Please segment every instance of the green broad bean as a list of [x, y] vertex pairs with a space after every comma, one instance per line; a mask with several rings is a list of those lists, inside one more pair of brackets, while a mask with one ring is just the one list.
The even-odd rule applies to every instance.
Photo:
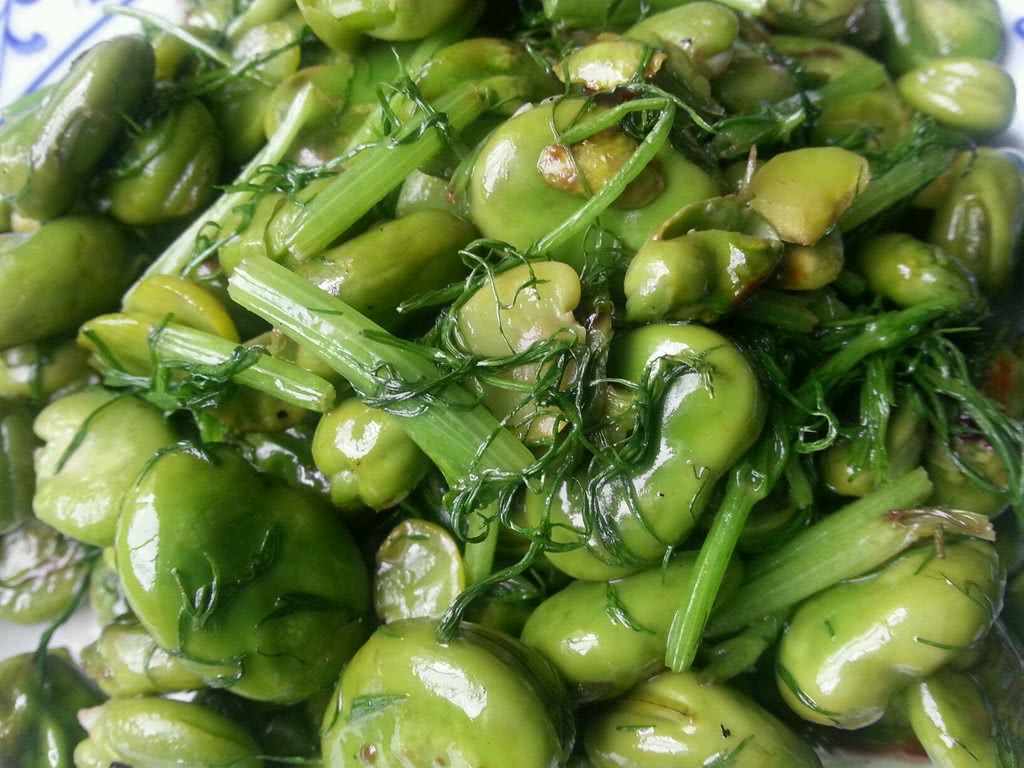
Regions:
[[874, 237], [862, 245], [855, 257], [856, 270], [865, 278], [871, 290], [901, 307], [909, 307], [929, 301], [949, 299], [954, 301], [966, 311], [977, 305], [980, 299], [975, 278], [965, 265], [939, 248], [902, 233], [891, 233]]
[[870, 576], [840, 584], [814, 596], [798, 608], [784, 632], [777, 657], [777, 676], [780, 694], [792, 710], [806, 720], [845, 729], [862, 728], [879, 720], [896, 694], [948, 665], [984, 636], [1000, 610], [1004, 579], [994, 547], [986, 543], [970, 540], [945, 545], [944, 556], [937, 556], [933, 547], [927, 546], [910, 551]]
[[[953, 439], [951, 443], [945, 443], [936, 435], [929, 443], [925, 459], [925, 466], [933, 483], [934, 488], [930, 503], [994, 517], [1003, 511], [1008, 503], [1007, 494], [996, 489], [1007, 489], [1008, 479], [1007, 468], [992, 446], [982, 438], [975, 439], [958, 437]], [[983, 485], [963, 471], [961, 464], [965, 465], [979, 474], [989, 485]]]
[[256, 153], [265, 142], [264, 123], [268, 110], [272, 110], [274, 86], [288, 78], [298, 70], [300, 63], [299, 33], [302, 25], [294, 19], [287, 18], [252, 27], [232, 43], [229, 53], [238, 62], [261, 62], [249, 70], [258, 80], [245, 76], [232, 79], [216, 90], [206, 95], [204, 100], [218, 127], [222, 143], [223, 156], [231, 164], [243, 163]]
[[[621, 131], [608, 130], [585, 139], [570, 148], [560, 143], [550, 145], [544, 149], [538, 162], [538, 169], [546, 182], [550, 185], [584, 199], [597, 190], [603, 188], [629, 159], [639, 146], [638, 142]], [[665, 181], [658, 165], [651, 164], [646, 167], [635, 180], [626, 187], [614, 204], [617, 208], [631, 210], [642, 208], [649, 204], [663, 192]]]
[[350, 50], [357, 46], [361, 35], [389, 41], [405, 41], [418, 40], [441, 32], [469, 8], [470, 0], [361, 0], [340, 4], [326, 0], [299, 0], [298, 5], [307, 24], [322, 42], [336, 50]]
[[33, 452], [39, 444], [32, 430], [33, 415], [29, 408], [21, 404], [6, 400], [0, 400], [0, 536], [10, 531], [32, 517], [32, 498], [35, 488], [35, 473], [33, 463]]
[[265, 701], [294, 702], [312, 695], [335, 676], [364, 637], [364, 620], [369, 608], [369, 586], [366, 572], [351, 536], [333, 513], [317, 497], [275, 484], [256, 474], [236, 453], [221, 445], [200, 450], [169, 453], [157, 460], [124, 498], [116, 538], [118, 570], [131, 608], [162, 649], [179, 656], [207, 680], [216, 680], [241, 696]]
[[[524, 251], [579, 209], [586, 200], [573, 191], [549, 182], [538, 165], [552, 146], [562, 146], [558, 139], [561, 130], [579, 116], [586, 105], [582, 99], [567, 98], [542, 104], [519, 114], [499, 126], [483, 144], [473, 164], [469, 190], [470, 213], [474, 224], [485, 237], [502, 240]], [[663, 180], [663, 189], [650, 204], [634, 209], [611, 207], [601, 215], [601, 224], [633, 250], [638, 249], [661, 224], [682, 206], [716, 196], [718, 184], [706, 173], [670, 147], [665, 147], [651, 165]], [[580, 270], [583, 265], [583, 244], [576, 241], [553, 255]]]
[[[42, 104], [18, 125], [14, 152], [4, 152], [0, 165], [0, 196], [12, 198], [16, 212], [33, 219], [51, 220], [67, 212], [80, 191], [87, 186], [103, 158], [144, 103], [153, 87], [154, 55], [151, 45], [141, 36], [121, 36], [96, 45], [74, 60], [70, 71], [46, 97]], [[78, 289], [95, 281], [80, 280]]]
[[890, 148], [906, 137], [912, 127], [912, 114], [891, 82], [883, 65], [858, 49], [848, 45], [812, 38], [779, 35], [771, 38], [771, 45], [776, 51], [799, 64], [804, 79], [812, 85], [824, 86], [841, 79], [860, 78], [866, 83], [879, 83], [883, 85], [865, 90], [851, 90], [848, 85], [838, 94], [830, 94], [822, 98], [819, 112], [810, 133], [814, 145], [841, 145], [855, 141], [872, 149]]
[[36, 403], [45, 402], [55, 395], [72, 391], [87, 384], [92, 376], [87, 366], [87, 352], [79, 347], [73, 339], [38, 342], [12, 347], [0, 353], [0, 398], [30, 400]]
[[[712, 77], [725, 71], [732, 58], [734, 45], [739, 33], [739, 20], [735, 12], [718, 3], [696, 0], [652, 15], [630, 28], [625, 34], [627, 38], [639, 40], [662, 50], [668, 55], [667, 66], [685, 79], [693, 66], [703, 77]], [[687, 64], [680, 65], [679, 57], [685, 57]]]
[[150, 37], [150, 42], [154, 51], [155, 62], [154, 71], [154, 79], [156, 83], [171, 83], [175, 81], [187, 62], [192, 50], [189, 44], [168, 32], [158, 31]]
[[184, 18], [187, 27], [206, 33], [222, 33], [230, 22], [238, 6], [231, 0], [207, 0], [201, 4], [190, 4], [186, 11]]
[[[485, 358], [502, 358], [524, 353], [539, 344], [561, 342], [568, 346], [585, 343], [586, 333], [573, 314], [579, 303], [582, 291], [579, 277], [572, 267], [558, 262], [537, 262], [518, 266], [497, 275], [482, 286], [460, 308], [456, 318], [467, 353]], [[508, 389], [497, 383], [480, 382], [484, 396], [483, 401], [498, 419], [506, 419], [510, 428], [526, 443], [542, 443], [552, 440], [560, 424], [523, 392], [545, 373], [540, 363], [519, 366], [501, 375], [509, 381]]]
[[116, 568], [114, 547], [107, 547], [95, 561], [90, 574], [89, 589], [89, 603], [101, 626], [105, 626], [123, 618], [131, 617], [131, 610], [127, 603]]
[[249, 343], [260, 347], [273, 357], [290, 363], [333, 382], [344, 391], [346, 386], [335, 371], [311, 350], [298, 344], [280, 331], [275, 329], [251, 339]]
[[[95, 366], [102, 368], [110, 362], [104, 358], [107, 351], [113, 354], [119, 367], [133, 375], [150, 375], [153, 371], [153, 333], [162, 323], [169, 321], [238, 342], [239, 335], [232, 317], [219, 297], [207, 288], [180, 277], [169, 275], [155, 275], [142, 279], [125, 299], [122, 312], [96, 316], [84, 323], [79, 331], [78, 344], [93, 353]], [[276, 421], [270, 421], [273, 427], [280, 426]], [[268, 397], [264, 399], [278, 403], [272, 398]]]
[[109, 172], [111, 179], [105, 190], [111, 215], [121, 223], [131, 226], [151, 226], [181, 218], [197, 211], [209, 201], [214, 192], [213, 185], [218, 182], [221, 162], [221, 143], [213, 117], [199, 100], [190, 100], [171, 110], [135, 135], [116, 166]]
[[1012, 120], [1016, 103], [1016, 90], [1012, 78], [998, 64], [982, 59], [960, 57], [939, 58], [923, 64], [903, 75], [897, 83], [900, 93], [910, 106], [947, 126], [974, 134], [996, 134], [1006, 129]]
[[910, 687], [903, 696], [903, 703], [915, 735], [935, 768], [998, 768], [1003, 765], [997, 754], [994, 737], [994, 725], [984, 696], [974, 681], [965, 674], [946, 670]]
[[348, 398], [320, 420], [313, 438], [312, 455], [317, 467], [330, 483], [330, 497], [333, 504], [346, 512], [353, 513], [366, 508], [381, 510], [395, 506], [411, 492], [431, 467], [430, 461], [417, 445], [404, 432], [397, 418], [381, 410], [369, 407], [356, 398]]
[[423, 767], [438, 765], [485, 765], [497, 759], [520, 768], [549, 768], [567, 761], [575, 733], [558, 673], [541, 657], [512, 638], [463, 621], [452, 641], [441, 643], [435, 639], [436, 622], [423, 619], [397, 622], [378, 629], [347, 666], [324, 718], [322, 747], [324, 768], [346, 768], [353, 765], [372, 765], [376, 768]]
[[91, 389], [70, 395], [51, 404], [40, 413], [35, 422], [35, 432], [45, 444], [36, 454], [35, 467], [37, 480], [33, 506], [36, 517], [68, 536], [101, 547], [113, 545], [117, 518], [123, 497], [132, 489], [139, 475], [157, 452], [175, 443], [178, 437], [157, 409], [134, 397], [119, 396], [103, 389]]
[[247, 461], [262, 473], [269, 475], [288, 487], [309, 490], [329, 500], [329, 484], [326, 478], [315, 465], [311, 450], [314, 428], [304, 424], [280, 431], [269, 433], [249, 433], [241, 436], [239, 447]]
[[65, 650], [47, 652], [41, 656], [31, 653], [15, 656], [0, 662], [0, 764], [19, 768], [71, 768], [74, 746], [86, 735], [76, 717], [78, 710], [97, 705], [102, 698], [92, 685], [75, 667]]
[[318, 166], [333, 160], [337, 153], [335, 144], [341, 116], [347, 103], [355, 71], [355, 63], [347, 54], [336, 54], [329, 63], [303, 68], [281, 82], [274, 90], [270, 98], [270, 103], [264, 114], [264, 132], [268, 141], [280, 127], [298, 95], [309, 91], [305, 123], [290, 152], [295, 161], [304, 166]]
[[396, 207], [396, 215], [399, 219], [424, 210], [436, 210], [445, 211], [465, 219], [469, 219], [469, 211], [465, 196], [452, 182], [443, 177], [430, 175], [419, 171], [415, 171], [408, 176], [400, 189]]
[[982, 148], [966, 160], [966, 167], [954, 176], [949, 190], [938, 207], [929, 240], [963, 263], [976, 275], [981, 286], [989, 294], [997, 293], [1005, 288], [1012, 274], [1016, 261], [1015, 247], [1021, 228], [1021, 211], [1024, 204], [1024, 178], [1017, 163], [1005, 153]]
[[772, 25], [784, 31], [819, 38], [835, 38], [843, 36], [855, 24], [857, 19], [863, 12], [864, 0], [823, 0], [819, 2], [809, 3], [802, 0], [768, 0], [765, 16]]
[[883, 51], [886, 62], [895, 73], [901, 74], [939, 57], [966, 56], [992, 60], [997, 59], [1003, 47], [1005, 31], [998, 2], [994, 0], [887, 0], [880, 5], [885, 11], [885, 33]]
[[770, 42], [773, 49], [784, 56], [793, 59], [801, 65], [803, 75], [816, 85], [823, 85], [854, 73], [874, 72], [885, 80], [885, 66], [855, 47], [817, 37], [808, 37], [785, 35], [773, 35]]
[[777, 235], [764, 219], [735, 197], [726, 197], [696, 203], [683, 208], [664, 223], [638, 252], [627, 270], [624, 283], [628, 319], [632, 322], [648, 322], [666, 319], [714, 322], [748, 299], [773, 273], [782, 255], [783, 246]]
[[754, 442], [763, 427], [765, 396], [750, 364], [736, 346], [718, 333], [699, 325], [648, 325], [616, 337], [609, 362], [609, 376], [640, 384], [645, 371], [668, 365], [680, 366], [651, 418], [651, 446], [641, 461], [620, 479], [600, 482], [593, 502], [611, 530], [603, 535], [587, 526], [585, 516], [586, 505], [580, 491], [588, 482], [586, 477], [569, 480], [527, 495], [524, 516], [529, 524], [553, 523], [552, 538], [562, 543], [585, 543], [583, 547], [564, 552], [549, 552], [546, 556], [555, 567], [573, 577], [590, 581], [609, 581], [662, 562], [667, 549], [685, 540], [697, 525], [718, 481]]
[[[497, 109], [509, 117], [526, 101], [538, 101], [558, 92], [557, 83], [522, 46], [501, 39], [484, 37], [462, 40], [440, 49], [430, 57], [416, 76], [416, 83], [423, 98], [433, 101], [465, 84], [473, 82], [484, 83], [500, 94]], [[509, 93], [513, 98], [502, 98]]]
[[[621, 27], [638, 21], [650, 13], [659, 13], [684, 5], [693, 0], [543, 0], [543, 8], [546, 18], [559, 28], [592, 28]], [[723, 5], [738, 5], [730, 0]], [[743, 0], [738, 4], [742, 6]]]
[[111, 222], [96, 216], [72, 216], [47, 223], [29, 234], [0, 234], [0, 303], [5, 308], [0, 323], [0, 350], [75, 331], [85, 320], [114, 306], [132, 278], [132, 262], [119, 229]]
[[221, 300], [212, 292], [196, 283], [181, 277], [169, 275], [152, 275], [141, 280], [125, 298], [122, 307], [124, 312], [133, 315], [148, 316], [158, 323], [169, 317], [175, 323], [187, 326], [237, 342], [239, 334], [231, 317]]
[[660, 52], [651, 53], [649, 45], [639, 40], [623, 38], [607, 33], [593, 42], [573, 50], [555, 67], [555, 74], [561, 82], [578, 86], [588, 92], [610, 91], [633, 82], [639, 76], [646, 81], [653, 80], [665, 64], [667, 56]]
[[771, 280], [773, 286], [789, 291], [814, 291], [824, 288], [834, 282], [841, 273], [845, 265], [845, 250], [842, 234], [833, 230], [812, 246], [789, 244], [784, 250], [779, 265]]
[[92, 564], [93, 554], [80, 543], [66, 538], [50, 527], [34, 520], [30, 520], [0, 537], [0, 619], [18, 624], [33, 624], [53, 619], [67, 610], [76, 599], [77, 593]]
[[885, 478], [896, 478], [920, 466], [928, 440], [929, 431], [927, 421], [909, 404], [902, 404], [894, 410], [887, 426], [886, 441], [887, 466], [884, 478], [875, 468], [855, 465], [852, 454], [855, 447], [848, 441], [840, 440], [822, 454], [821, 463], [821, 480], [827, 488], [838, 495], [848, 497], [863, 497], [878, 487]]
[[284, 18], [295, 11], [294, 4], [289, 0], [252, 0], [245, 5], [241, 5], [233, 3], [230, 9], [231, 17], [227, 22], [219, 25], [218, 30], [224, 30], [229, 40], [237, 40], [254, 27]]
[[770, 159], [754, 175], [749, 188], [752, 197], [751, 206], [772, 225], [784, 241], [809, 246], [816, 244], [834, 225], [868, 183], [870, 173], [867, 160], [852, 152], [836, 147], [815, 147], [783, 153]]
[[105, 626], [98, 639], [83, 649], [81, 658], [84, 671], [107, 696], [118, 697], [141, 696], [195, 690], [205, 686], [203, 678], [186, 667], [184, 663], [159, 647], [149, 633], [135, 621], [120, 621]]
[[917, 193], [912, 202], [915, 208], [931, 211], [936, 211], [948, 197], [957, 179], [964, 175], [972, 160], [976, 156], [974, 152], [962, 150], [956, 153], [946, 169], [941, 172], [934, 180]]
[[396, 328], [404, 318], [396, 309], [402, 302], [422, 292], [444, 287], [464, 276], [466, 269], [459, 254], [460, 250], [476, 237], [475, 229], [467, 222], [445, 211], [425, 210], [374, 225], [366, 232], [298, 267], [296, 272], [329, 293], [339, 297], [359, 311], [387, 328]]
[[412, 519], [403, 522], [394, 527], [376, 551], [374, 585], [374, 604], [377, 617], [386, 624], [405, 619], [426, 618], [440, 618], [466, 585], [465, 570], [457, 542], [447, 530], [426, 520]]
[[112, 765], [130, 765], [134, 768], [173, 768], [184, 765], [194, 768], [262, 768], [259, 746], [242, 727], [213, 711], [196, 704], [157, 698], [156, 697], [115, 699], [81, 713], [80, 718], [89, 736], [74, 751], [75, 768], [107, 768]]
[[798, 89], [795, 76], [790, 69], [754, 48], [738, 45], [729, 67], [712, 81], [713, 90], [717, 99], [732, 114], [753, 114], [796, 94]]
[[[215, 422], [219, 423], [219, 428], [227, 430], [243, 440], [252, 434], [263, 435], [281, 434], [300, 427], [308, 421], [311, 412], [304, 408], [282, 400], [266, 392], [243, 386], [235, 388], [224, 401], [204, 412]], [[259, 346], [256, 341], [250, 340], [242, 345], [248, 347]], [[285, 482], [294, 488], [294, 484]]]
[[359, 33], [338, 22], [328, 9], [324, 7], [324, 0], [296, 0], [296, 4], [306, 25], [318, 39], [336, 53], [351, 53], [356, 51], [359, 47], [360, 40]]
[[[522, 632], [521, 641], [542, 654], [558, 669], [577, 701], [585, 702], [615, 697], [663, 668], [667, 635], [679, 602], [679, 594], [687, 588], [698, 554], [689, 551], [676, 556], [665, 566], [657, 566], [633, 575], [606, 583], [577, 581], [544, 601], [531, 615]], [[719, 600], [727, 599], [741, 582], [741, 569], [735, 563], [729, 569], [719, 594]]]
[[906, 139], [912, 127], [912, 112], [893, 86], [876, 90], [852, 94], [825, 100], [812, 132], [812, 140], [817, 144], [834, 145], [860, 140], [867, 149], [883, 150], [896, 147], [900, 141]]
[[786, 726], [746, 696], [723, 685], [702, 683], [693, 673], [664, 673], [636, 687], [619, 700], [608, 704], [596, 714], [585, 732], [584, 743], [592, 768], [660, 768], [669, 764], [676, 768], [700, 768], [719, 765], [740, 768], [820, 768], [821, 763], [812, 750]]
[[217, 262], [228, 276], [233, 274], [235, 267], [247, 257], [256, 256], [266, 256], [276, 260], [283, 259], [285, 264], [291, 268], [298, 265], [288, 262], [283, 241], [280, 237], [281, 227], [274, 226], [278, 216], [286, 218], [291, 224], [294, 213], [293, 209], [299, 209], [329, 183], [328, 179], [314, 179], [290, 200], [287, 194], [276, 192], [261, 195], [244, 208], [230, 212], [226, 217], [220, 232], [220, 243], [217, 249]]

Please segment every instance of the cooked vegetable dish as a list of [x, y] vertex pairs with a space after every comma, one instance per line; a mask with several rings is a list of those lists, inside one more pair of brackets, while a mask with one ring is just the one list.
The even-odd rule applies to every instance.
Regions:
[[[1024, 176], [1017, 155], [999, 144], [1015, 113], [1015, 83], [998, 63], [1005, 33], [995, 0], [195, 0], [179, 22], [118, 5], [143, 31], [95, 44], [58, 81], [7, 106], [0, 129], [0, 621], [40, 626], [38, 650], [0, 662], [0, 765], [18, 768], [562, 768], [814, 768], [837, 752], [923, 754], [941, 768], [1024, 767], [1024, 346], [1019, 339]], [[103, 629], [78, 656], [53, 638], [71, 615], [92, 611]]]

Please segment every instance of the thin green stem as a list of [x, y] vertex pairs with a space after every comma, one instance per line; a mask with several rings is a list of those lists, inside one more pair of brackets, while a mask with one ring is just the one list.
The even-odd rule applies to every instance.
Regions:
[[[265, 257], [244, 259], [230, 279], [229, 293], [236, 302], [278, 327], [287, 335], [317, 353], [330, 367], [350, 382], [355, 390], [366, 398], [380, 393], [382, 370], [407, 382], [429, 382], [440, 377], [436, 368], [427, 358], [383, 340], [390, 337], [383, 329], [341, 301]], [[462, 482], [487, 472], [518, 474], [534, 462], [533, 454], [460, 386], [447, 386], [442, 397], [428, 398], [415, 396], [393, 408], [407, 434], [432, 459], [451, 482]]]
[[[467, 541], [464, 551], [464, 561], [466, 569], [466, 582], [468, 587], [479, 583], [491, 575], [493, 567], [499, 532], [499, 525], [493, 519], [488, 523], [482, 523], [486, 528], [476, 532], [485, 534], [481, 541]], [[498, 510], [497, 504], [492, 504], [481, 510], [478, 514], [486, 518], [496, 518]]]
[[858, 577], [879, 567], [920, 540], [945, 532], [992, 540], [995, 536], [990, 521], [982, 515], [934, 508], [913, 508], [930, 496], [932, 485], [924, 469], [918, 469], [856, 501], [803, 532], [776, 551], [755, 560], [748, 567], [746, 581], [737, 594], [715, 612], [706, 632], [709, 637], [718, 637], [736, 632], [762, 616], [789, 608], [807, 598], [844, 580]]
[[559, 133], [557, 140], [560, 144], [570, 145], [578, 143], [600, 132], [617, 126], [627, 115], [645, 111], [660, 112], [672, 101], [659, 97], [651, 97], [631, 100], [583, 119], [577, 122], [569, 128]]
[[808, 395], [817, 384], [827, 392], [865, 359], [874, 354], [899, 347], [918, 336], [927, 325], [941, 318], [957, 314], [959, 303], [954, 300], [941, 299], [922, 303], [904, 310], [881, 314], [867, 324], [859, 334], [844, 344], [842, 348], [814, 370], [801, 390], [801, 394]]
[[631, 156], [608, 182], [582, 206], [568, 218], [535, 243], [531, 251], [537, 254], [544, 254], [554, 250], [585, 231], [623, 192], [630, 183], [637, 178], [667, 142], [675, 116], [675, 105], [669, 101], [658, 100], [664, 105], [655, 125]]
[[394, 139], [370, 146], [355, 156], [347, 168], [319, 193], [307, 206], [301, 219], [284, 244], [294, 258], [300, 261], [308, 260], [325, 249], [403, 182], [409, 174], [442, 152], [447, 145], [447, 138], [437, 118], [441, 114], [449, 132], [456, 135], [478, 118], [490, 106], [491, 92], [474, 84], [468, 84], [439, 99], [432, 115], [421, 111], [403, 126], [402, 130]]
[[784, 425], [777, 422], [771, 426], [743, 460], [729, 473], [724, 496], [690, 577], [683, 601], [673, 618], [666, 647], [666, 665], [675, 672], [687, 671], [694, 662], [706, 625], [751, 509], [771, 492], [782, 473], [788, 459], [789, 450]]
[[[152, 275], [181, 275], [198, 258], [195, 250], [197, 239], [203, 229], [209, 227], [219, 228], [234, 208], [247, 200], [251, 193], [243, 190], [225, 193], [172, 242], [156, 260], [148, 267], [142, 277], [128, 292], [129, 297], [143, 279]], [[310, 116], [316, 110], [313, 85], [306, 85], [299, 92], [278, 128], [263, 149], [253, 158], [236, 179], [234, 184], [240, 187], [258, 183], [267, 166], [275, 165], [283, 159]]]
[[[268, 394], [292, 405], [311, 411], [324, 413], [330, 410], [335, 401], [335, 391], [332, 385], [322, 378], [290, 363], [263, 354], [255, 363], [231, 377], [234, 382]], [[188, 363], [215, 366], [228, 362], [236, 352], [238, 345], [220, 337], [180, 325], [168, 324], [160, 332], [155, 341], [156, 352], [164, 363]]]
[[917, 155], [897, 164], [883, 175], [871, 181], [863, 192], [858, 195], [839, 221], [839, 225], [843, 232], [850, 232], [872, 220], [915, 194], [936, 178], [949, 167], [953, 157], [953, 150], [943, 147], [930, 147]]

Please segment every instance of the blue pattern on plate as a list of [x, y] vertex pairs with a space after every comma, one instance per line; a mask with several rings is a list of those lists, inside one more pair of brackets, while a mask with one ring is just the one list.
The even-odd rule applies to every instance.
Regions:
[[[45, 60], [45, 65], [23, 86], [13, 93], [5, 89], [5, 101], [11, 101], [34, 90], [44, 84], [61, 71], [67, 62], [90, 45], [94, 37], [105, 27], [115, 18], [102, 12], [102, 5], [115, 5], [132, 6], [136, 0], [88, 0], [88, 6], [97, 9], [90, 15], [96, 18], [84, 26], [79, 34], [70, 41], [51, 48], [51, 42], [43, 31], [35, 30], [20, 35], [14, 31], [13, 24], [18, 7], [37, 6], [40, 0], [0, 0], [0, 27], [2, 31], [0, 38], [0, 85], [4, 84], [4, 73], [29, 63], [36, 64]], [[29, 14], [18, 14], [18, 19], [25, 19]]]

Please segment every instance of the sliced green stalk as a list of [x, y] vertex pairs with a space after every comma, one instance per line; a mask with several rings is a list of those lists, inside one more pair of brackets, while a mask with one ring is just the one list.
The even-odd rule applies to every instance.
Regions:
[[415, 389], [417, 385], [428, 386], [440, 378], [439, 370], [425, 357], [388, 341], [391, 335], [355, 310], [266, 257], [244, 259], [230, 279], [228, 292], [237, 303], [273, 324], [294, 340], [315, 351], [331, 368], [348, 380], [360, 395], [371, 398], [382, 394], [381, 388], [398, 377], [410, 394], [406, 399], [396, 401], [388, 409], [400, 417], [400, 423], [412, 440], [434, 461], [451, 483], [463, 484], [486, 473], [517, 475], [534, 462], [532, 453], [498, 422], [492, 414], [461, 387], [449, 384], [439, 395], [429, 396]]
[[[209, 226], [219, 227], [234, 208], [247, 200], [251, 193], [244, 191], [226, 192], [173, 241], [155, 261], [147, 268], [143, 275], [129, 291], [129, 296], [143, 279], [152, 275], [182, 275], [197, 258], [195, 251], [196, 241], [202, 230]], [[310, 116], [317, 109], [312, 85], [306, 85], [299, 92], [280, 125], [263, 149], [252, 159], [235, 180], [235, 185], [255, 184], [264, 175], [266, 167], [277, 164], [283, 159]]]
[[717, 511], [711, 528], [703, 544], [696, 564], [690, 576], [683, 600], [673, 619], [666, 646], [666, 666], [676, 672], [687, 671], [693, 664], [707, 623], [738, 541], [752, 508], [772, 491], [787, 463], [789, 451], [784, 424], [774, 423], [744, 458], [729, 474], [723, 499]]
[[[234, 382], [268, 394], [297, 407], [320, 413], [328, 412], [334, 404], [335, 390], [328, 381], [293, 364], [262, 354], [255, 363], [231, 377]], [[156, 353], [164, 363], [189, 363], [214, 366], [229, 362], [239, 345], [221, 337], [176, 324], [168, 324], [158, 334], [155, 344]]]
[[944, 533], [967, 535], [993, 541], [994, 533], [990, 520], [978, 514], [933, 508], [914, 508], [930, 496], [932, 485], [924, 469], [918, 469], [852, 503], [803, 532], [778, 550], [751, 562], [747, 570], [746, 582], [735, 596], [717, 610], [708, 625], [707, 637], [720, 637], [742, 629], [756, 619], [789, 608], [807, 598], [844, 580], [859, 577], [876, 569], [920, 540]]
[[307, 260], [320, 253], [402, 183], [409, 174], [442, 152], [447, 144], [445, 133], [437, 123], [436, 115], [443, 115], [449, 132], [457, 134], [478, 118], [490, 105], [491, 96], [488, 90], [477, 85], [467, 84], [437, 100], [433, 115], [421, 111], [403, 126], [402, 130], [393, 140], [369, 146], [354, 157], [348, 167], [318, 194], [306, 207], [305, 214], [284, 244], [295, 260]]

